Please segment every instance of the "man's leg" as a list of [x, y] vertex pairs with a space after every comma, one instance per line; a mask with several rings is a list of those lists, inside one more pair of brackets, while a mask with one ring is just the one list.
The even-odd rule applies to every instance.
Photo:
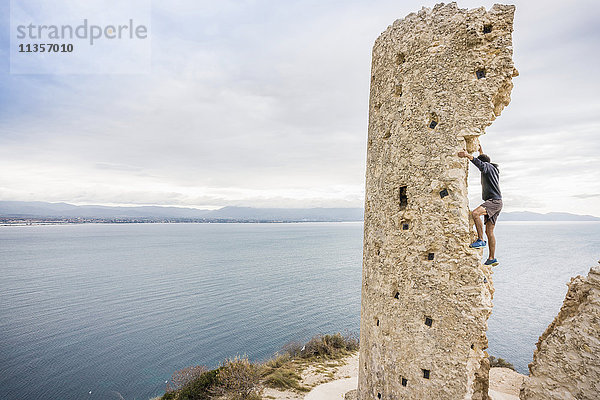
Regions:
[[482, 206], [478, 206], [475, 210], [472, 211], [472, 216], [474, 221], [478, 236], [478, 240], [479, 239], [483, 240], [483, 223], [481, 219], [482, 216], [487, 214], [486, 210]]
[[495, 258], [496, 238], [495, 240], [494, 232], [495, 224], [488, 220], [486, 224], [486, 233], [488, 241], [489, 247], [489, 254], [488, 259], [490, 260]]

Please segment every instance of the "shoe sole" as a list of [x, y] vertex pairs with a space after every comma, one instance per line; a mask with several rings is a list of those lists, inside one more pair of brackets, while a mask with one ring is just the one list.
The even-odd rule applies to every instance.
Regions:
[[499, 262], [494, 262], [496, 263], [486, 264], [484, 262], [484, 265], [492, 266], [496, 266], [499, 265]]
[[475, 246], [477, 247], [473, 246], [468, 246], [471, 248], [477, 249], [481, 249], [486, 247], [488, 246]]

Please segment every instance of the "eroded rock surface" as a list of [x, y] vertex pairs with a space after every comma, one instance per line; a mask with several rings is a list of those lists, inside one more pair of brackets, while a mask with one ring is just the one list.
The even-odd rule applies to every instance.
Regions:
[[521, 400], [561, 399], [594, 400], [600, 399], [600, 267], [596, 266], [590, 270], [587, 278], [580, 276], [572, 278], [564, 301], [559, 313], [539, 339], [532, 362], [529, 366], [531, 376], [525, 379], [520, 395]]
[[485, 357], [487, 321], [492, 307], [491, 269], [481, 264], [481, 252], [467, 247], [474, 237], [469, 220], [467, 189], [468, 160], [456, 157], [459, 150], [475, 151], [481, 134], [509, 102], [513, 76], [517, 75], [512, 59], [512, 29], [514, 6], [496, 5], [490, 9], [460, 9], [453, 3], [424, 9], [395, 22], [376, 40], [373, 50], [367, 161], [358, 399], [487, 399], [489, 365]]

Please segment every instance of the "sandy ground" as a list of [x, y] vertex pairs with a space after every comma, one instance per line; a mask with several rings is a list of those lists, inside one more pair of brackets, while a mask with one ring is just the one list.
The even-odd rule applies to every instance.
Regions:
[[[332, 363], [327, 366], [312, 366], [306, 369], [302, 376], [304, 385], [314, 388], [306, 394], [270, 389], [266, 389], [263, 394], [263, 398], [267, 399], [282, 400], [343, 400], [346, 393], [356, 389], [358, 378], [358, 352], [337, 363]], [[519, 392], [524, 376], [507, 368], [492, 368], [490, 372], [490, 389], [489, 393], [492, 400], [518, 400]]]
[[311, 400], [328, 399], [343, 399], [343, 394], [357, 386], [358, 366], [358, 351], [356, 353], [339, 361], [335, 361], [321, 365], [316, 365], [308, 367], [302, 374], [302, 385], [314, 388], [309, 393], [298, 393], [291, 391], [281, 391], [268, 388], [263, 391], [263, 399], [290, 400], [298, 400], [307, 399]]
[[348, 378], [334, 381], [320, 385], [307, 394], [304, 399], [307, 400], [337, 399], [342, 400], [345, 398], [345, 393], [358, 386], [358, 377]]

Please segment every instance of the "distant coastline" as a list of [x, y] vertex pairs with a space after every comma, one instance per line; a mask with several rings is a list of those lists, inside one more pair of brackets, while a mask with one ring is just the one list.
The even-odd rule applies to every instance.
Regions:
[[[132, 207], [115, 207], [92, 205], [79, 206], [66, 203], [0, 201], [0, 225], [41, 225], [101, 223], [111, 224], [150, 223], [290, 223], [313, 222], [363, 222], [363, 209], [358, 207], [352, 208], [261, 208], [229, 206], [214, 210], [199, 209], [179, 207], [146, 206]], [[600, 221], [600, 217], [555, 212], [544, 214], [525, 211], [502, 212], [502, 221]]]
[[245, 223], [249, 224], [260, 223], [260, 224], [267, 223], [273, 224], [282, 223], [330, 222], [362, 222], [362, 220], [349, 221], [329, 220], [293, 220], [245, 219], [196, 219], [174, 218], [77, 218], [51, 218], [37, 217], [33, 218], [27, 217], [0, 217], [0, 226], [9, 226], [18, 225], [22, 226], [31, 225], [57, 225], [80, 224], [174, 224], [197, 223]]
[[[84, 219], [72, 218], [59, 219], [47, 218], [12, 218], [0, 217], [0, 226], [31, 226], [54, 225], [102, 224], [291, 224], [314, 223], [362, 223], [362, 220], [344, 221], [320, 220], [259, 220], [205, 219], [206, 220], [182, 219], [102, 219], [88, 218]], [[514, 223], [600, 223], [600, 220], [528, 220], [508, 219], [502, 222]]]

